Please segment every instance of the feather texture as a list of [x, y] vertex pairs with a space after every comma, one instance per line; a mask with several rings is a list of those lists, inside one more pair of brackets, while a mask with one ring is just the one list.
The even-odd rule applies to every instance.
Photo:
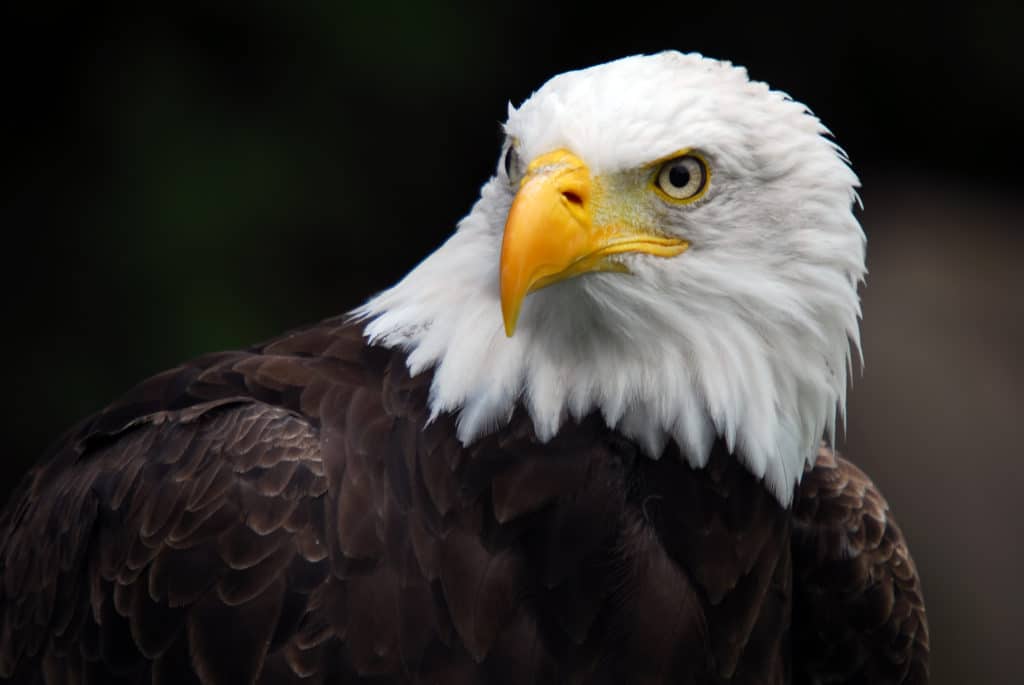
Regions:
[[391, 682], [396, 683], [785, 683], [792, 674], [807, 683], [840, 666], [873, 683], [924, 682], [927, 634], [914, 567], [881, 497], [862, 473], [825, 451], [805, 477], [791, 513], [718, 441], [704, 469], [690, 467], [674, 444], [657, 462], [594, 414], [568, 424], [551, 441], [538, 441], [528, 414], [518, 411], [506, 427], [466, 448], [456, 439], [450, 414], [429, 421], [430, 373], [410, 377], [403, 353], [365, 346], [360, 327], [333, 319], [248, 351], [213, 355], [159, 375], [72, 431], [27, 478], [0, 518], [0, 679], [16, 683], [128, 682], [189, 683]]

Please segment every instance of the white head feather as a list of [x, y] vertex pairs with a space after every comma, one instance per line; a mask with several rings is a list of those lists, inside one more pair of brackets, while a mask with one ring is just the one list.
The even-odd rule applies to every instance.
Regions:
[[675, 440], [692, 466], [704, 466], [716, 435], [787, 505], [805, 464], [813, 460], [820, 439], [834, 437], [837, 412], [843, 415], [851, 347], [859, 348], [857, 284], [864, 278], [864, 235], [852, 212], [858, 181], [823, 125], [800, 104], [758, 82], [750, 81], [744, 69], [694, 54], [664, 53], [629, 58], [554, 77], [516, 110], [510, 106], [505, 131], [523, 161], [563, 147], [578, 155], [595, 175], [615, 176], [688, 147], [708, 158], [712, 176], [706, 197], [682, 210], [660, 211], [660, 232], [685, 238], [692, 248], [675, 258], [624, 254], [630, 273], [590, 273], [533, 293], [524, 301], [515, 336], [505, 336], [499, 297], [499, 263], [504, 225], [517, 188], [501, 168], [482, 188], [481, 197], [454, 235], [399, 283], [356, 310], [371, 342], [406, 349], [412, 374], [433, 368], [432, 412], [457, 412], [459, 438], [466, 444], [506, 423], [519, 402], [530, 412], [538, 439], [549, 440], [566, 421], [599, 410], [608, 424], [638, 442], [652, 458], [660, 456], [668, 440]]

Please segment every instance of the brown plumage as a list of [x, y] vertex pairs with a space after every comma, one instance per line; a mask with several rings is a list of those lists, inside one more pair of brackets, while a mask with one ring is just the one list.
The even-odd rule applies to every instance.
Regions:
[[0, 680], [18, 683], [636, 683], [925, 683], [928, 635], [915, 567], [884, 500], [864, 474], [825, 448], [803, 479], [791, 509], [786, 509], [718, 442], [707, 469], [687, 467], [672, 445], [660, 460], [650, 460], [596, 416], [565, 426], [553, 441], [540, 445], [527, 418], [518, 412], [506, 427], [465, 447], [456, 442], [451, 415], [428, 424], [429, 372], [410, 379], [402, 352], [366, 346], [359, 327], [337, 318], [245, 351], [209, 355], [155, 377], [71, 431], [27, 477], [0, 517]]

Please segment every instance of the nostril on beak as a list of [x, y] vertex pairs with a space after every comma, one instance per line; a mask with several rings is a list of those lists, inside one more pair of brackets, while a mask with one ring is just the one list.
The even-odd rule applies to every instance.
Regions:
[[563, 198], [571, 204], [582, 206], [583, 202], [582, 198], [579, 194], [574, 191], [570, 190], [563, 190], [562, 193]]

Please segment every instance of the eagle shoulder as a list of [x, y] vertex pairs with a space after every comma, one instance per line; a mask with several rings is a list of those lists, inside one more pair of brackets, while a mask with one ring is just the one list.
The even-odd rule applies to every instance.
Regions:
[[92, 673], [105, 679], [150, 673], [154, 682], [254, 682], [258, 674], [282, 673], [294, 678], [320, 668], [322, 643], [335, 634], [318, 618], [333, 601], [324, 496], [329, 487], [322, 456], [319, 409], [325, 396], [352, 397], [368, 369], [360, 333], [339, 322], [325, 322], [249, 350], [209, 355], [146, 380], [103, 411], [73, 428], [27, 476], [0, 516], [0, 680], [62, 682]]
[[793, 504], [792, 548], [794, 581], [793, 624], [794, 683], [831, 682], [885, 684], [922, 684], [928, 681], [929, 635], [920, 580], [905, 539], [884, 497], [865, 473], [828, 448], [821, 447], [816, 463], [805, 471]]
[[177, 662], [189, 654], [196, 670], [210, 675], [203, 682], [224, 682], [229, 673], [247, 683], [260, 670], [274, 634], [296, 619], [309, 593], [326, 581], [327, 555], [319, 498], [327, 490], [315, 427], [290, 411], [258, 402], [209, 403], [142, 417], [115, 436], [95, 439], [73, 463], [58, 469], [52, 461], [33, 472], [2, 526], [0, 556], [0, 676], [16, 677], [20, 661], [30, 670], [86, 672], [91, 668], [126, 676], [151, 667], [154, 677], [166, 668], [177, 675]]

